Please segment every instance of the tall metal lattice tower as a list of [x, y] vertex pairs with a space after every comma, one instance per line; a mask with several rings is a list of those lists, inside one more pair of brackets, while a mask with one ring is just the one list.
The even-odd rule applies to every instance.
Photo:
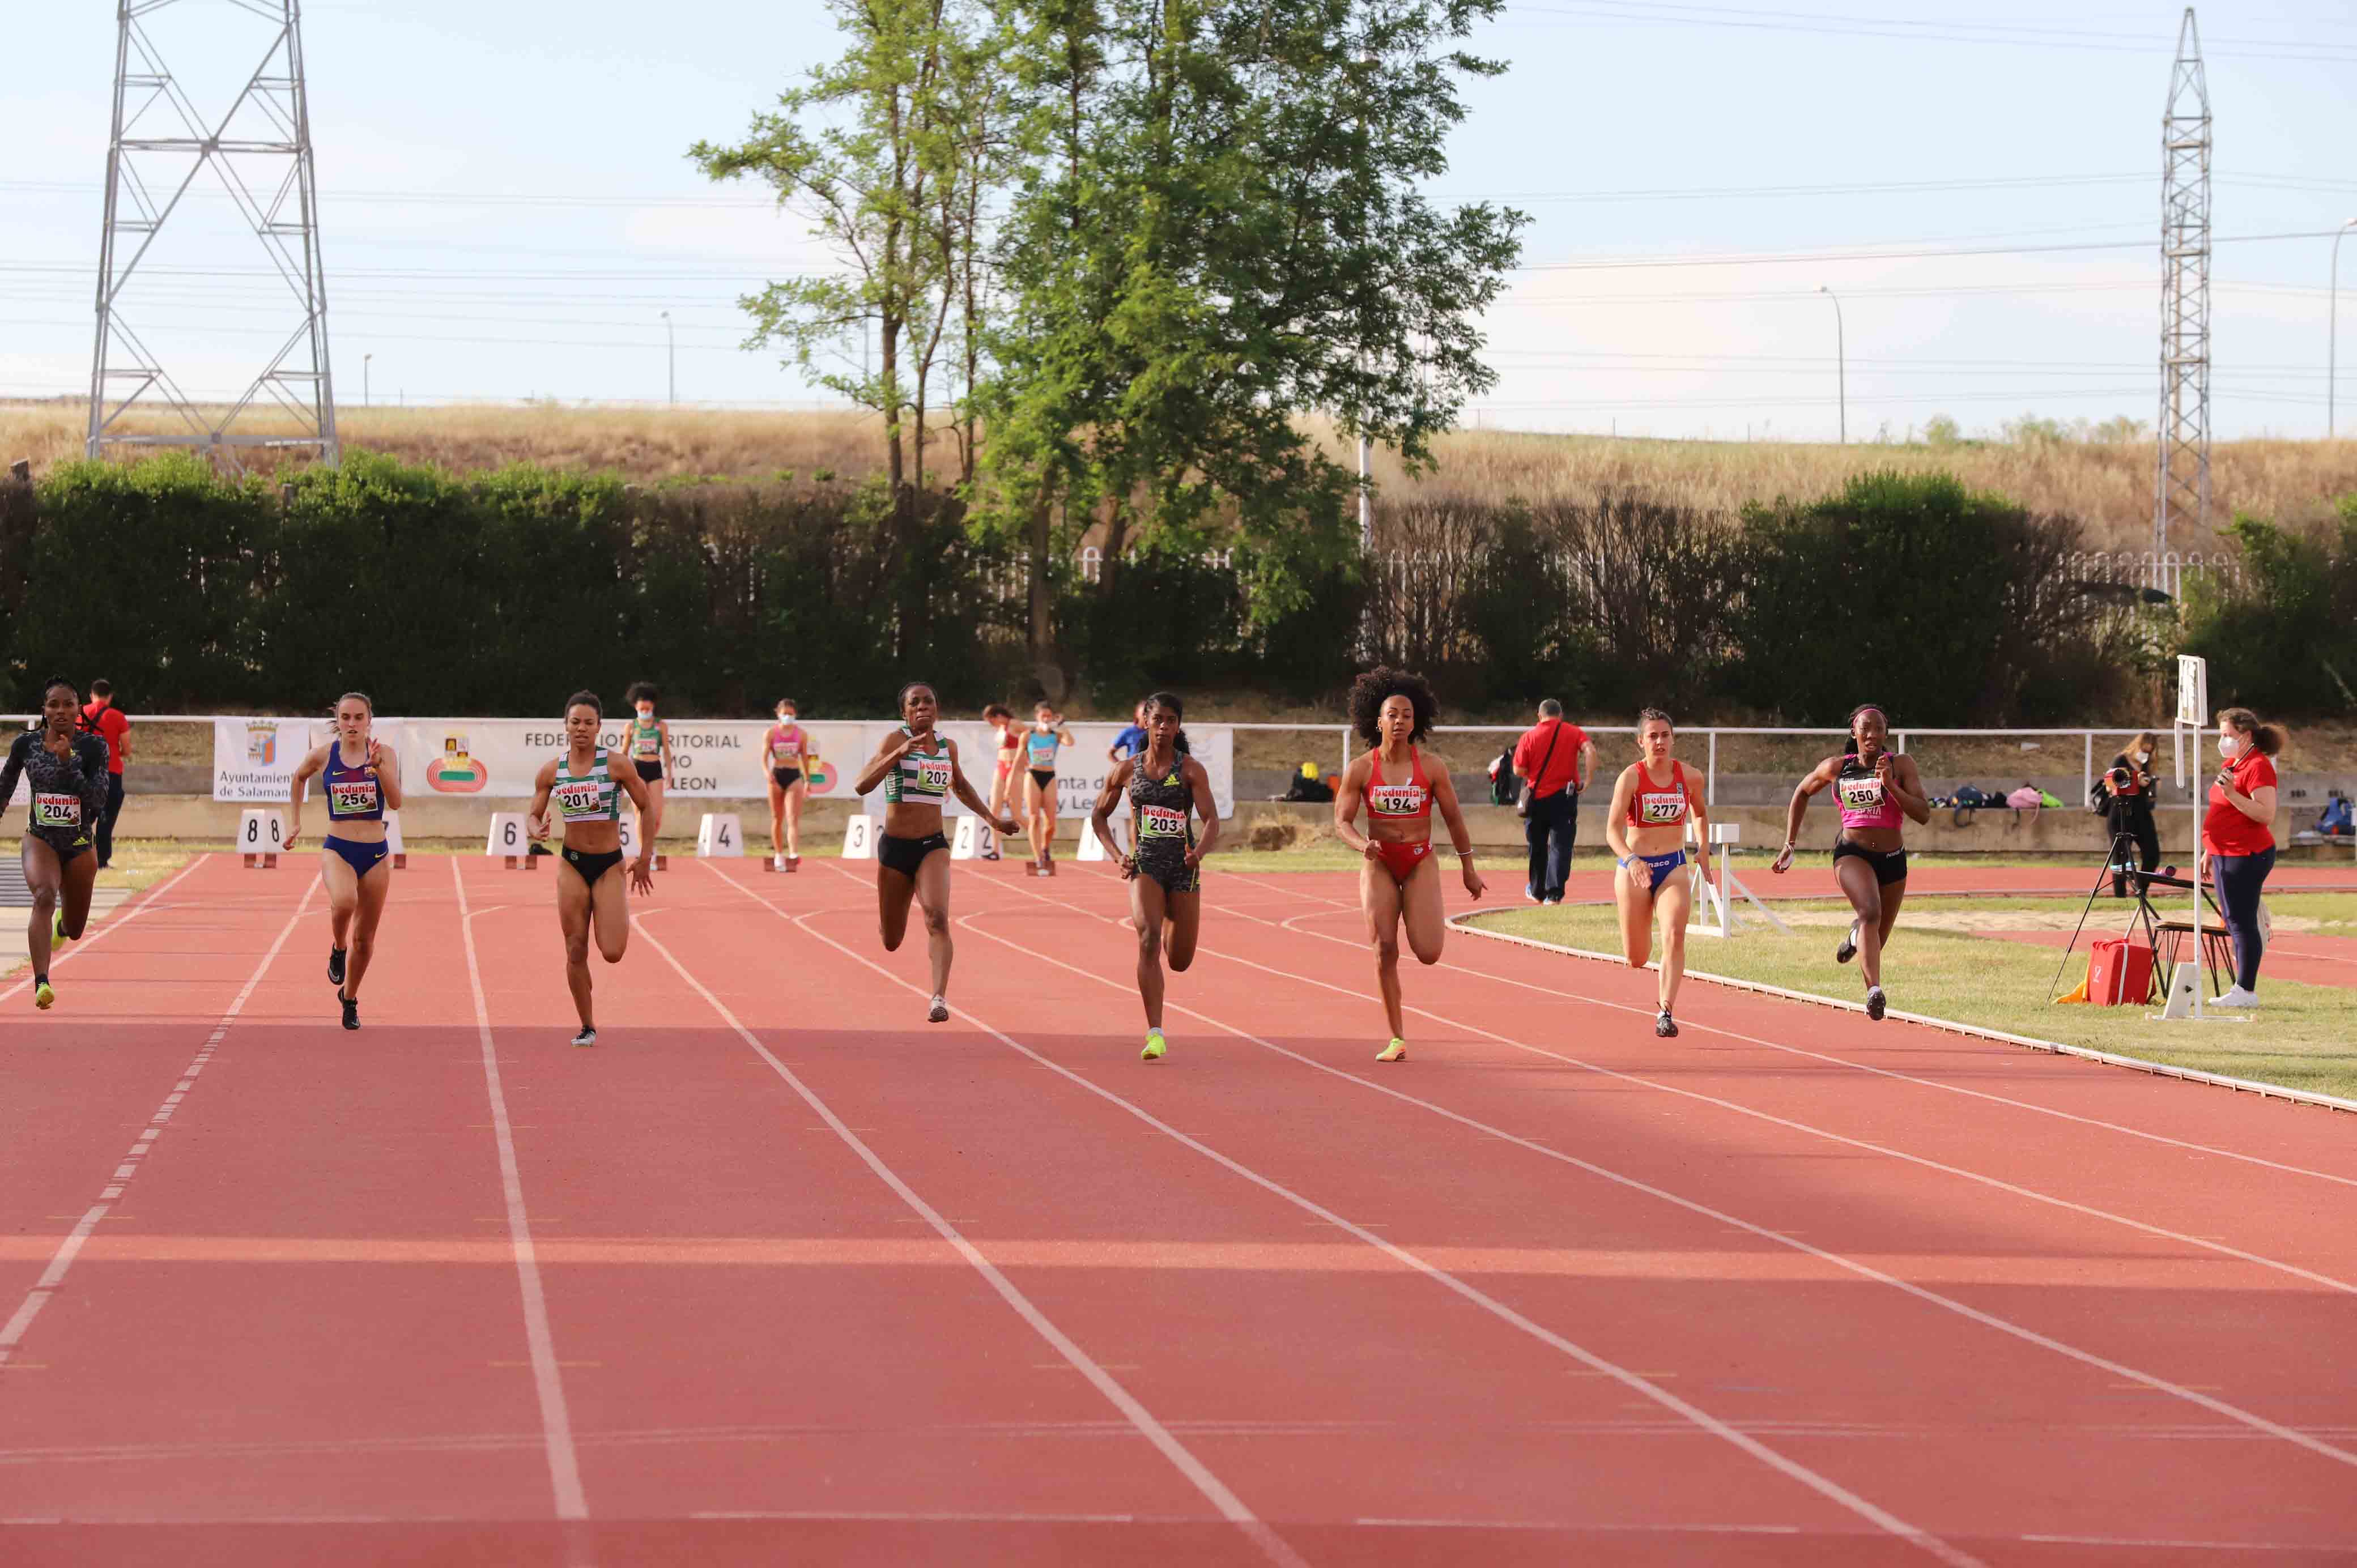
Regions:
[[2194, 9], [2185, 9], [2163, 124], [2162, 264], [2160, 384], [2153, 543], [2156, 553], [2168, 552], [2173, 532], [2206, 524], [2210, 498], [2210, 425], [2212, 195], [2212, 117]]
[[[329, 464], [339, 456], [298, 0], [231, 0], [229, 8], [261, 19], [252, 51], [236, 53], [235, 95], [219, 116], [207, 122], [165, 60], [149, 19], [182, 0], [118, 0], [119, 38], [96, 308], [97, 314], [86, 450], [93, 457], [111, 447], [193, 447], [242, 469], [242, 453], [257, 448], [310, 452]], [[215, 175], [289, 293], [289, 331], [242, 392], [202, 403], [188, 394], [127, 317], [124, 292], [174, 214], [208, 168]], [[235, 47], [240, 22], [209, 23], [203, 37], [209, 51]], [[136, 417], [160, 409], [162, 419]]]

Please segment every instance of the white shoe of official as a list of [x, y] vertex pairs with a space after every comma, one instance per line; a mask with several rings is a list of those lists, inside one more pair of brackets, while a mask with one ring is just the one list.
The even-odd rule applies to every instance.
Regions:
[[2242, 1009], [2254, 1008], [2260, 1004], [2260, 997], [2255, 993], [2247, 990], [2237, 984], [2227, 992], [2211, 1001], [2209, 1006], [2220, 1008]]

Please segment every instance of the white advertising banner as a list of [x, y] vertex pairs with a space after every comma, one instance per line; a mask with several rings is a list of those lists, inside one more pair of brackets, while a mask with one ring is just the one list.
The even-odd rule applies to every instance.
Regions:
[[294, 771], [311, 748], [325, 742], [329, 727], [324, 720], [264, 718], [217, 719], [214, 724], [213, 800], [246, 803], [285, 802], [288, 798]]
[[[560, 719], [396, 719], [379, 717], [374, 732], [402, 751], [404, 791], [422, 800], [441, 796], [528, 799], [539, 768], [566, 746]], [[766, 721], [671, 721], [670, 797], [763, 800], [770, 782]], [[289, 719], [220, 720], [215, 724], [214, 799], [253, 803], [285, 800], [293, 770], [310, 747], [326, 742], [330, 727], [323, 721]], [[804, 722], [808, 744], [802, 768], [810, 800], [848, 798], [866, 762], [899, 726], [888, 722]], [[1113, 766], [1106, 754], [1122, 725], [1106, 723], [1067, 725], [1075, 741], [1058, 757], [1058, 815], [1086, 816]], [[1234, 814], [1232, 730], [1210, 724], [1188, 729], [1193, 755], [1208, 770], [1217, 808], [1223, 818]], [[941, 727], [958, 745], [963, 770], [978, 793], [989, 798], [997, 753], [995, 733], [979, 722], [953, 722]], [[601, 732], [601, 744], [620, 750], [628, 721], [609, 718]], [[1010, 810], [1021, 815], [1023, 779], [1018, 771], [1009, 793]], [[885, 803], [879, 788], [864, 800], [867, 814], [881, 815]], [[953, 800], [946, 807], [951, 815], [967, 814]]]

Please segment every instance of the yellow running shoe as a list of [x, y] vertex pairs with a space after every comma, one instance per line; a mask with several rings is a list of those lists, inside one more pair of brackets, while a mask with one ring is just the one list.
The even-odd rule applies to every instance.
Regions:
[[1149, 1030], [1140, 1059], [1150, 1062], [1163, 1059], [1167, 1050], [1167, 1043], [1161, 1029]]
[[61, 907], [55, 913], [53, 918], [53, 940], [60, 945], [70, 940], [65, 929]]
[[1406, 1047], [1404, 1039], [1395, 1036], [1391, 1039], [1386, 1048], [1380, 1052], [1375, 1059], [1381, 1062], [1391, 1062], [1405, 1060], [1407, 1056]]
[[34, 993], [34, 999], [37, 1009], [47, 1010], [54, 1004], [55, 993], [49, 983], [44, 980], [38, 983]]

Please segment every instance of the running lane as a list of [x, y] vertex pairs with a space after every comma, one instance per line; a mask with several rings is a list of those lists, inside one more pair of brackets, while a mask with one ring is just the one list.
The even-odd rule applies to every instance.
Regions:
[[[1555, 1211], [1575, 1211], [1602, 1172], [1626, 1178], [1559, 1268], [1629, 1275], [1643, 1317], [1695, 1332], [1731, 1313], [1703, 1367], [1746, 1371], [1730, 1389], [1744, 1420], [1824, 1422], [1802, 1452], [1831, 1466], [1845, 1445], [1893, 1509], [1946, 1534], [2009, 1524], [2018, 1545], [2041, 1534], [2089, 1535], [2143, 1551], [2264, 1518], [2288, 1546], [2357, 1547], [2349, 1435], [2357, 1425], [2357, 1338], [2351, 1336], [2346, 1185], [2155, 1144], [2020, 1109], [1708, 1036], [1654, 1041], [1648, 977], [1542, 954], [1543, 992], [1479, 985], [1449, 968], [1411, 973], [1409, 998], [1458, 1023], [1416, 1020], [1410, 1069], [1391, 1074], [1367, 1061], [1375, 1007], [1352, 994], [1368, 981], [1365, 958], [1297, 929], [1213, 915], [1204, 959], [1172, 996], [1307, 1058], [1327, 1081], [1360, 1084], [1349, 1125], [1387, 1129], [1356, 1159], [1331, 1120], [1297, 1156], [1278, 1138], [1241, 1157], [1276, 1170], [1289, 1158], [1369, 1167], [1371, 1191], [1406, 1168], [1415, 1195], [1502, 1150], [1526, 1168], [1554, 1165]], [[1121, 975], [1130, 939], [1095, 917], [1117, 907], [1118, 888], [1074, 884], [1051, 896], [1072, 914], [1051, 914], [1034, 887], [1006, 885], [1033, 914], [975, 921], [1039, 955]], [[1827, 1038], [1829, 1011], [1743, 996], [1740, 1026], [1759, 1039], [1781, 1031], [1851, 1055], [1871, 1047]], [[1944, 1139], [2008, 1188], [1900, 1156]], [[2228, 1124], [2207, 1130], [2231, 1144], [2238, 1119], [2287, 1109], [2209, 1092]], [[2120, 1221], [2137, 1207], [2177, 1227], [2196, 1211], [2201, 1230], [2159, 1235]], [[1105, 1026], [1127, 1035], [1135, 1000], [1105, 987]], [[1600, 1017], [1566, 992], [1642, 992]], [[1210, 1025], [1175, 1018], [1173, 1060], [1188, 1058]], [[1549, 1209], [1542, 1201], [1480, 1207], [1504, 1224]], [[1296, 894], [1305, 925], [1357, 919]], [[1488, 959], [1480, 944], [1452, 936], [1449, 964]], [[1468, 1230], [1432, 1224], [1433, 1245], [1464, 1245]], [[1532, 1300], [1573, 1300], [1584, 1287], [1545, 1284]], [[1846, 1144], [1791, 1122], [1846, 1123]], [[2229, 1352], [2255, 1336], [2274, 1352], [2259, 1359]], [[1241, 890], [1266, 922], [1269, 887]], [[1881, 1026], [1889, 1046], [1932, 1033]], [[1910, 1441], [1844, 1444], [1861, 1430]], [[1763, 1099], [1788, 1105], [1782, 1122], [1757, 1112]], [[2120, 1072], [2109, 1078], [2141, 1093], [2152, 1081]]]
[[[41, 1366], [0, 1383], [0, 1510], [16, 1562], [228, 1563], [426, 1561], [567, 1563], [551, 1501], [551, 1470], [533, 1390], [448, 862], [430, 856], [398, 873], [362, 998], [363, 1030], [344, 1032], [324, 970], [328, 920], [307, 855], [263, 875], [217, 858], [180, 895], [221, 923], [195, 938], [158, 914], [146, 936], [185, 940], [193, 962], [178, 976], [127, 935], [114, 958], [147, 978], [130, 991], [173, 1025], [144, 1090], [151, 1112], [207, 1038], [216, 1042], [110, 1214], [27, 1339], [26, 1359]], [[85, 1202], [110, 1176], [101, 1162], [81, 1162]], [[222, 1017], [239, 988], [249, 992], [234, 1019]]]

